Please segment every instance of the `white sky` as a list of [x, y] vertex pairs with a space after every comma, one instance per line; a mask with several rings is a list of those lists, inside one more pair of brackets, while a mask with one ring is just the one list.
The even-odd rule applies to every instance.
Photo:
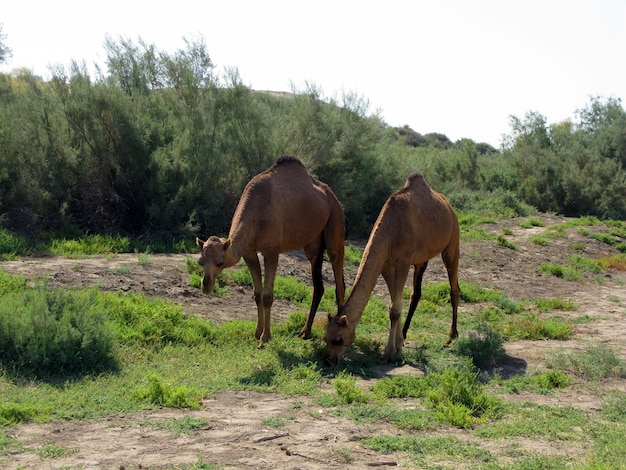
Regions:
[[74, 0], [4, 1], [0, 10], [6, 45], [14, 51], [11, 61], [0, 66], [2, 73], [25, 67], [45, 78], [49, 78], [48, 65], [69, 65], [72, 60], [104, 63], [104, 37], [131, 39], [137, 45], [139, 38], [168, 54], [185, 47], [183, 39], [204, 38], [211, 59], [218, 68], [237, 67], [245, 84], [260, 90], [289, 91], [292, 82], [301, 90], [307, 81], [321, 88], [326, 96], [339, 96], [343, 91], [356, 93], [370, 101], [370, 113], [378, 112], [387, 124], [394, 126], [408, 125], [419, 133], [440, 132], [455, 140], [465, 137], [499, 147], [502, 134], [510, 134], [509, 115], [523, 116], [528, 111], [540, 112], [552, 124], [575, 116], [575, 111], [588, 105], [590, 96], [626, 98], [626, 0], [384, 0], [317, 0], [306, 2], [294, 0]]

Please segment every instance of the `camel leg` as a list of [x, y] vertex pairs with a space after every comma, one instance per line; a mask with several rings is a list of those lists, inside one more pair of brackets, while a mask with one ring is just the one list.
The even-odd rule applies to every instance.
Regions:
[[335, 282], [335, 290], [336, 302], [338, 310], [342, 307], [345, 301], [344, 261], [344, 254], [345, 248], [344, 235], [343, 231], [339, 234], [337, 234], [332, 231], [325, 230], [324, 235], [326, 239], [326, 249], [333, 271]]
[[413, 286], [413, 290], [410, 301], [408, 312], [405, 321], [403, 329], [403, 338], [406, 339], [408, 330], [414, 313], [421, 297], [421, 292], [423, 276], [428, 264], [428, 261], [420, 265], [416, 265], [414, 271]]
[[393, 361], [402, 350], [404, 339], [401, 326], [402, 293], [409, 269], [410, 265], [401, 264], [394, 267], [386, 266], [382, 269], [382, 274], [388, 286], [391, 299], [391, 303], [389, 312], [390, 322], [390, 328], [388, 342], [382, 357], [383, 361]]
[[458, 244], [457, 247], [449, 252], [445, 249], [442, 253], [442, 258], [447, 270], [450, 286], [450, 293], [452, 308], [452, 321], [451, 328], [447, 342], [444, 344], [449, 345], [452, 341], [452, 340], [458, 337], [457, 324], [457, 319], [458, 307], [460, 300], [460, 288], [458, 282], [458, 273], [459, 253]]
[[309, 339], [312, 335], [312, 327], [317, 309], [322, 298], [324, 291], [322, 272], [324, 245], [323, 239], [321, 237], [312, 243], [304, 247], [305, 252], [311, 264], [311, 270], [313, 285], [313, 292], [311, 308], [305, 325], [302, 329], [298, 336], [303, 339]]
[[278, 262], [279, 250], [267, 252], [263, 252], [264, 262], [264, 280], [262, 292], [263, 318], [263, 329], [260, 340], [261, 340], [260, 348], [264, 342], [268, 342], [271, 338], [270, 322], [271, 318], [271, 309], [273, 302], [273, 296], [274, 284]]
[[264, 309], [262, 299], [262, 279], [260, 263], [256, 252], [248, 253], [243, 256], [247, 266], [250, 271], [253, 282], [254, 292], [254, 299], [257, 306], [257, 326], [255, 332], [255, 338], [260, 340], [264, 327]]

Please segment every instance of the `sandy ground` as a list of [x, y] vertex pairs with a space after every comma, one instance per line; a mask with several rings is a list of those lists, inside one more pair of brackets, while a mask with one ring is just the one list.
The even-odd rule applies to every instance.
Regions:
[[[389, 467], [403, 465], [402, 456], [377, 453], [358, 443], [360, 438], [401, 431], [385, 423], [359, 424], [333, 416], [305, 397], [296, 400], [275, 395], [246, 392], [229, 392], [207, 399], [201, 409], [192, 411], [163, 409], [153, 412], [111, 416], [98, 420], [27, 424], [10, 429], [10, 435], [16, 437], [24, 449], [0, 455], [0, 468], [165, 468], [199, 462], [219, 464], [225, 468], [291, 468], [304, 469]], [[500, 236], [505, 228], [512, 232], [505, 237], [516, 246], [517, 250], [496, 246], [494, 241], [463, 242], [460, 269], [461, 280], [504, 291], [511, 299], [534, 298], [559, 298], [572, 300], [578, 307], [576, 316], [587, 315], [595, 320], [575, 327], [575, 337], [568, 341], [523, 341], [506, 343], [502, 367], [517, 373], [542, 367], [547, 355], [557, 350], [582, 350], [592, 343], [606, 344], [615, 349], [626, 359], [626, 272], [611, 271], [576, 282], [566, 281], [540, 272], [539, 265], [544, 262], [564, 263], [575, 251], [575, 243], [584, 243], [586, 257], [599, 258], [618, 253], [615, 248], [579, 234], [577, 228], [569, 228], [567, 237], [551, 239], [547, 246], [532, 244], [529, 237], [548, 231], [549, 226], [566, 221], [560, 217], [542, 216], [547, 226], [524, 229], [511, 219], [482, 227]], [[233, 318], [254, 319], [256, 314], [251, 287], [231, 288], [229, 298], [207, 298], [189, 284], [185, 255], [150, 255], [147, 262], [140, 263], [136, 253], [76, 260], [54, 257], [25, 259], [0, 263], [0, 269], [25, 276], [29, 279], [46, 278], [51, 285], [76, 288], [97, 285], [105, 291], [138, 292], [171, 299], [190, 314], [202, 316], [219, 323]], [[626, 380], [615, 379], [601, 384], [587, 385], [579, 382], [555, 395], [517, 395], [506, 398], [573, 406], [596, 411], [606, 390], [626, 390]], [[145, 422], [187, 416], [205, 418], [208, 424], [196, 434], [175, 436], [170, 432], [156, 429]], [[310, 284], [310, 267], [302, 252], [282, 254], [279, 263], [279, 273], [294, 275]], [[34, 450], [46, 444], [74, 450], [64, 458], [42, 461]], [[423, 282], [446, 280], [445, 268], [437, 258], [430, 263]], [[280, 321], [296, 308], [287, 301], [275, 300], [272, 320]], [[380, 375], [415, 373], [409, 366], [397, 367], [380, 364]], [[553, 443], [527, 442], [529, 449], [541, 449], [547, 453], [564, 451]], [[284, 426], [275, 428], [262, 424], [262, 419], [289, 416]], [[333, 286], [332, 271], [329, 264], [324, 263], [325, 285]], [[346, 266], [346, 284], [351, 286], [357, 266]], [[389, 297], [381, 277], [373, 295]], [[444, 431], [471, 440], [472, 436], [464, 431], [450, 428]], [[407, 406], [420, 406], [408, 401]]]

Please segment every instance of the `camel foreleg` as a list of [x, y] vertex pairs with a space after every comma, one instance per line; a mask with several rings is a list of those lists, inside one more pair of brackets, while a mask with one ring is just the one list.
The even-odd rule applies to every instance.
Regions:
[[409, 266], [405, 266], [387, 267], [383, 268], [382, 274], [388, 286], [391, 298], [391, 303], [389, 311], [390, 327], [388, 342], [381, 359], [389, 362], [394, 361], [401, 352], [404, 344], [404, 339], [401, 322], [402, 294], [404, 283], [408, 275]]
[[258, 256], [256, 252], [248, 253], [243, 256], [252, 278], [254, 291], [254, 298], [257, 308], [257, 326], [255, 332], [255, 338], [260, 339], [263, 333], [264, 325], [264, 310], [262, 298], [263, 283], [260, 264]]

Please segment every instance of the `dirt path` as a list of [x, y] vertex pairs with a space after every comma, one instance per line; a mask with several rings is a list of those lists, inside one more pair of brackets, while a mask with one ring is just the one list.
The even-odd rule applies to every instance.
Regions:
[[[220, 463], [226, 468], [366, 468], [402, 465], [399, 456], [385, 456], [367, 449], [357, 441], [361, 437], [398, 432], [397, 428], [379, 423], [362, 425], [332, 416], [306, 398], [299, 399], [299, 407], [294, 408], [294, 400], [275, 395], [231, 391], [206, 400], [199, 411], [161, 409], [154, 412], [112, 416], [97, 420], [23, 425], [11, 429], [11, 433], [27, 451], [16, 452], [0, 459], [2, 468], [107, 468], [160, 468], [197, 462], [202, 457], [206, 463]], [[565, 342], [525, 341], [505, 343], [505, 351], [515, 368], [531, 370], [541, 367], [547, 355], [556, 350], [584, 349], [591, 343], [607, 344], [616, 349], [626, 360], [626, 272], [615, 271], [574, 282], [541, 273], [538, 267], [543, 262], [563, 263], [575, 252], [576, 242], [586, 245], [585, 257], [598, 258], [618, 253], [613, 247], [581, 235], [576, 228], [568, 230], [566, 238], [552, 238], [547, 246], [533, 244], [529, 237], [546, 232], [550, 226], [564, 221], [559, 217], [543, 216], [547, 226], [523, 230], [512, 220], [484, 226], [485, 230], [501, 235], [507, 227], [506, 238], [516, 246], [515, 250], [495, 245], [494, 240], [462, 243], [460, 279], [504, 291], [511, 299], [534, 298], [559, 298], [572, 300], [578, 307], [577, 316], [587, 315], [595, 320], [575, 327], [574, 339]], [[228, 299], [208, 298], [190, 286], [184, 255], [153, 255], [141, 264], [137, 255], [125, 255], [72, 260], [61, 258], [40, 258], [0, 263], [0, 269], [32, 279], [45, 277], [51, 285], [77, 288], [99, 284], [102, 290], [120, 292], [131, 291], [169, 298], [191, 314], [203, 316], [219, 323], [233, 318], [252, 319], [256, 316], [251, 288], [232, 288]], [[567, 404], [585, 409], [597, 409], [603, 390], [614, 389], [626, 391], [626, 381], [618, 379], [592, 387], [576, 384], [557, 395], [531, 397], [532, 401], [542, 400], [548, 404]], [[149, 421], [182, 417], [206, 418], [207, 425], [196, 434], [176, 436], [148, 425]], [[279, 268], [280, 274], [290, 274], [310, 283], [309, 265], [304, 256], [297, 252], [280, 256]], [[42, 462], [33, 450], [47, 444], [77, 450], [66, 457]], [[433, 260], [426, 273], [425, 282], [445, 279], [445, 270], [440, 260]], [[296, 307], [285, 301], [276, 301], [273, 311], [274, 322], [284, 318]], [[289, 416], [284, 426], [273, 428], [262, 424], [261, 419]], [[380, 365], [381, 374], [415, 373], [406, 367], [396, 368]], [[347, 266], [346, 271], [347, 286], [352, 283], [357, 266]], [[325, 285], [333, 284], [331, 267], [324, 263]], [[386, 287], [380, 278], [374, 294], [387, 297]], [[447, 431], [471, 439], [468, 434], [455, 428]], [[529, 399], [523, 394], [510, 399]], [[529, 448], [538, 445], [530, 441]]]

